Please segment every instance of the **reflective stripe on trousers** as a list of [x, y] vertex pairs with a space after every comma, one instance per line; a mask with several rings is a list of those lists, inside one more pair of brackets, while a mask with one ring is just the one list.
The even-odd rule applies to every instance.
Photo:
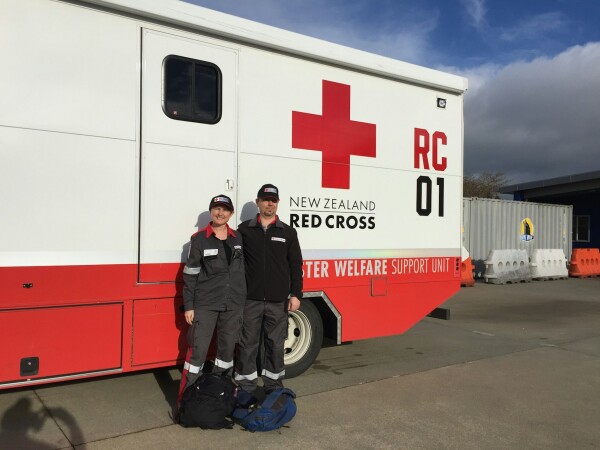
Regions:
[[284, 354], [284, 343], [287, 331], [288, 321], [287, 301], [275, 303], [271, 302], [247, 300], [245, 305], [243, 317], [242, 335], [240, 343], [240, 351], [237, 363], [236, 380], [244, 390], [253, 391], [257, 386], [257, 371], [256, 360], [260, 343], [261, 332], [264, 336], [264, 343], [265, 353], [262, 368], [263, 383], [267, 389], [283, 386], [282, 381], [285, 375]]

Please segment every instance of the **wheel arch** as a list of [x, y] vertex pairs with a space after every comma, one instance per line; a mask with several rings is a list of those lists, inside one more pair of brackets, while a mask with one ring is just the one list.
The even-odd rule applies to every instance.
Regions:
[[324, 291], [303, 292], [303, 299], [310, 300], [315, 306], [319, 312], [323, 323], [323, 337], [329, 341], [339, 345], [342, 343], [341, 338], [342, 316]]

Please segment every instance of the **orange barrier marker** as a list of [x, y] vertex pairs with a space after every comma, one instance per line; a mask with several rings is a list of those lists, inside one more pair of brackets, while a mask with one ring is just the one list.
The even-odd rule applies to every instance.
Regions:
[[569, 276], [574, 277], [594, 277], [600, 275], [600, 250], [595, 248], [582, 248], [578, 249], [573, 249], [570, 262], [569, 271]]
[[470, 257], [462, 261], [461, 268], [461, 286], [473, 287], [475, 283], [473, 275], [474, 265], [473, 267], [472, 261]]
[[600, 276], [600, 249], [595, 248], [591, 248], [590, 257], [590, 269], [591, 273], [590, 276], [595, 277]]

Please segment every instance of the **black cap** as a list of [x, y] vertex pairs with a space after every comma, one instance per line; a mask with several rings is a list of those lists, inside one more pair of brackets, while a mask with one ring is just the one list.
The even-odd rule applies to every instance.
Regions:
[[262, 199], [270, 199], [268, 198], [279, 200], [278, 188], [272, 184], [264, 184], [260, 189], [257, 194], [257, 198]]
[[221, 206], [225, 207], [231, 211], [235, 210], [234, 209], [233, 203], [229, 197], [223, 194], [219, 194], [219, 195], [212, 198], [211, 199], [209, 207], [209, 210], [216, 206]]

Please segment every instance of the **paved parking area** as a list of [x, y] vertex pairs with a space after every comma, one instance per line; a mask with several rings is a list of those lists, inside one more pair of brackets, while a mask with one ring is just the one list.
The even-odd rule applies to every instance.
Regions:
[[0, 449], [66, 449], [259, 448], [402, 448], [411, 449], [600, 448], [600, 278], [537, 282], [500, 286], [477, 283], [474, 288], [464, 288], [443, 306], [451, 309], [451, 321], [427, 318], [403, 335], [368, 340], [322, 350], [314, 366], [302, 376], [286, 382], [297, 393], [299, 413], [289, 427], [272, 433], [248, 433], [240, 429], [213, 431], [182, 428], [172, 423], [170, 416], [181, 374], [174, 368], [105, 378], [0, 392]]

